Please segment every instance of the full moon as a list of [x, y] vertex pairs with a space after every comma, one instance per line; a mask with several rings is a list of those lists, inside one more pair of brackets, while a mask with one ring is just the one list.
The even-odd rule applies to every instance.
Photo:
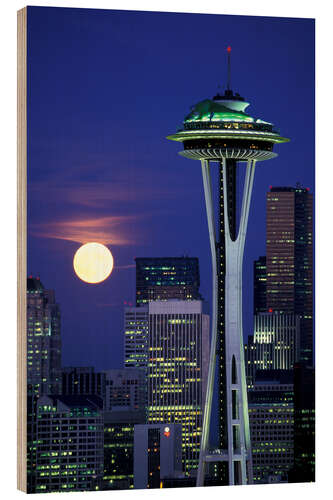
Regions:
[[76, 274], [82, 281], [93, 284], [99, 283], [105, 280], [111, 274], [114, 264], [113, 257], [109, 249], [101, 243], [91, 242], [83, 245], [78, 249], [74, 256], [73, 262], [73, 266]]

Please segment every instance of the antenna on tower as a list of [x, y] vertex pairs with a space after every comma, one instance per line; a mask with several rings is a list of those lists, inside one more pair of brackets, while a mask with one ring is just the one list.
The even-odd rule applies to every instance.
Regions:
[[230, 56], [231, 50], [231, 46], [229, 46], [227, 47], [228, 59], [228, 75], [227, 86], [227, 90], [231, 90], [231, 60]]

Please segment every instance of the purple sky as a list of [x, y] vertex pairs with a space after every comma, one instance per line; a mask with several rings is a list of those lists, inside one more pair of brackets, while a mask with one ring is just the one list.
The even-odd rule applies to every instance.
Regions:
[[[28, 274], [39, 275], [45, 287], [55, 289], [62, 314], [63, 365], [93, 365], [100, 369], [123, 366], [123, 303], [135, 301], [135, 257], [188, 255], [199, 257], [203, 295], [210, 301], [210, 257], [200, 164], [178, 156], [179, 145], [166, 140], [166, 136], [176, 131], [191, 105], [224, 89], [226, 81], [226, 46], [232, 45], [232, 88], [250, 101], [249, 114], [274, 123], [291, 142], [277, 147], [279, 158], [258, 164], [254, 187], [244, 265], [244, 335], [251, 333], [252, 319], [252, 261], [265, 253], [265, 196], [270, 185], [295, 185], [297, 181], [314, 190], [314, 21], [307, 19], [270, 18], [28, 7]], [[98, 241], [109, 246], [115, 260], [115, 268], [108, 280], [98, 285], [89, 285], [78, 279], [73, 272], [72, 259], [80, 243]]]

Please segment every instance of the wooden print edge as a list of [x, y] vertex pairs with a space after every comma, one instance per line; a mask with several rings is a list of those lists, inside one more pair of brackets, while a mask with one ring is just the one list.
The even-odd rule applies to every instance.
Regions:
[[22, 491], [27, 492], [27, 410], [26, 341], [26, 279], [27, 271], [26, 266], [27, 212], [26, 208], [27, 202], [27, 7], [17, 11], [17, 488]]

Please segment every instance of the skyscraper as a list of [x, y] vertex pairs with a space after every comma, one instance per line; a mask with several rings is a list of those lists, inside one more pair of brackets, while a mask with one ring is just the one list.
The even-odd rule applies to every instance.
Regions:
[[253, 469], [254, 483], [287, 482], [289, 472], [293, 465], [294, 455], [294, 398], [293, 374], [292, 370], [257, 370], [254, 383], [248, 394], [249, 414], [253, 459]]
[[267, 195], [266, 222], [267, 226], [266, 243], [267, 289], [267, 310], [283, 313], [293, 313], [301, 316], [301, 359], [312, 365], [313, 359], [313, 207], [313, 197], [307, 188], [298, 187], [271, 187]]
[[27, 488], [28, 492], [35, 492], [37, 482], [36, 459], [37, 431], [37, 402], [39, 397], [48, 394], [59, 394], [61, 390], [61, 343], [60, 320], [60, 309], [55, 300], [55, 292], [51, 290], [46, 290], [39, 278], [29, 276], [27, 280]]
[[136, 258], [136, 302], [137, 306], [148, 303], [153, 300], [167, 300], [171, 299], [188, 300], [200, 300], [199, 288], [200, 284], [199, 265], [198, 258], [183, 256], [185, 257], [164, 257], [142, 258]]
[[182, 423], [183, 460], [184, 472], [189, 475], [196, 471], [198, 464], [207, 378], [209, 354], [209, 316], [205, 314], [202, 301], [155, 301], [149, 303], [149, 338], [148, 347], [149, 351], [148, 372], [148, 424], [171, 423]]
[[300, 354], [300, 316], [292, 314], [266, 313], [259, 313], [254, 318], [254, 335], [249, 337], [247, 346], [245, 344], [245, 363], [247, 379], [247, 383], [251, 387], [255, 378], [257, 370], [292, 370], [295, 363], [299, 360]]
[[254, 315], [259, 314], [257, 313], [267, 312], [266, 287], [266, 256], [259, 256], [258, 260], [254, 261], [254, 294], [253, 298], [254, 302]]
[[43, 396], [39, 398], [37, 403], [36, 460], [36, 493], [45, 492], [61, 492], [93, 490], [100, 488], [103, 475], [103, 400], [97, 396], [69, 395], [71, 396]]
[[55, 292], [52, 290], [46, 290], [38, 277], [34, 279], [31, 275], [27, 280], [27, 373], [28, 395], [59, 394], [61, 390], [61, 347], [60, 324], [60, 310], [58, 305], [55, 300]]
[[140, 307], [124, 307], [124, 364], [125, 368], [141, 368], [147, 371], [147, 360], [148, 356], [147, 352], [148, 338], [148, 306], [142, 306]]

